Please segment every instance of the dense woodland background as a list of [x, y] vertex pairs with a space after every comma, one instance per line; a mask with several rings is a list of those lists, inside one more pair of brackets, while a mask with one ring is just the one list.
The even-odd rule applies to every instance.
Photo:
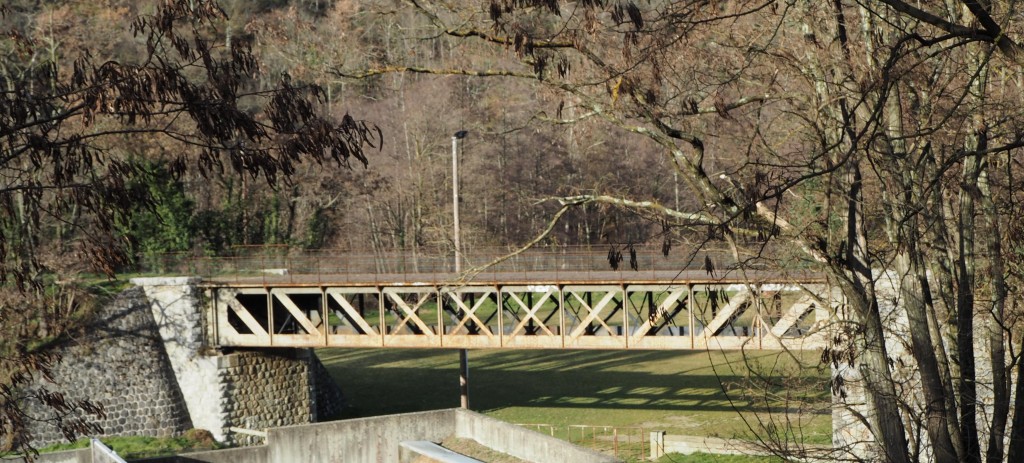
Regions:
[[[319, 84], [327, 93], [320, 109], [337, 117], [349, 113], [379, 126], [384, 138], [383, 149], [370, 154], [368, 165], [351, 168], [331, 163], [301, 164], [286, 184], [273, 185], [226, 170], [205, 173], [193, 169], [178, 176], [168, 175], [169, 165], [179, 152], [190, 148], [159, 135], [127, 134], [105, 148], [111, 154], [145, 164], [148, 174], [131, 187], [150, 191], [159, 201], [155, 210], [140, 204], [140, 213], [119, 226], [135, 257], [179, 252], [202, 256], [252, 252], [243, 245], [288, 245], [296, 250], [329, 248], [367, 253], [423, 249], [432, 253], [451, 253], [451, 136], [460, 129], [471, 133], [461, 144], [462, 230], [466, 249], [523, 244], [542, 230], [558, 205], [544, 198], [599, 191], [653, 199], [669, 204], [691, 198], [685, 191], [678, 195], [676, 183], [653, 144], [592, 124], [553, 126], [542, 119], [554, 116], [565, 103], [533, 83], [504, 80], [408, 73], [353, 79], [340, 75], [343, 69], [371, 69], [400, 62], [404, 65], [429, 64], [453, 69], [469, 66], [498, 67], [514, 59], [514, 51], [500, 52], [444, 39], [425, 40], [428, 23], [413, 12], [397, 10], [394, 1], [237, 1], [221, 2], [229, 17], [221, 41], [250, 40], [260, 67], [252, 76], [256, 87], [274, 87], [285, 74], [294, 82]], [[154, 7], [146, 2], [63, 1], [59, 2], [10, 2], [6, 21], [43, 46], [37, 53], [51, 53], [23, 66], [52, 58], [61, 72], [69, 72], [76, 55], [88, 50], [95, 62], [138, 60], [145, 43], [128, 29], [135, 17]], [[642, 243], [663, 233], [662, 225], [627, 214], [601, 213], [602, 207], [581, 207], [565, 218], [548, 242], [555, 244]], [[75, 215], [69, 224], [47, 219], [39, 239], [56, 256], [63, 256], [79, 234], [89, 234], [86, 217]], [[3, 72], [33, 72], [7, 60]]]

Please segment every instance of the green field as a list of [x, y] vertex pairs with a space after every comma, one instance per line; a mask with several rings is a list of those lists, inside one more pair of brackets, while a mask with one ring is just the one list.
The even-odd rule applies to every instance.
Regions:
[[[180, 436], [174, 437], [126, 436], [111, 436], [102, 438], [101, 441], [110, 448], [116, 451], [118, 455], [126, 459], [143, 458], [175, 454], [199, 450], [210, 450], [220, 448], [208, 431], [193, 429]], [[80, 439], [76, 442], [51, 445], [38, 450], [42, 452], [51, 452], [88, 447], [90, 443], [90, 439]]]
[[[578, 426], [618, 427], [620, 436], [662, 429], [670, 434], [751, 439], [770, 430], [785, 433], [805, 443], [830, 443], [831, 417], [829, 413], [828, 370], [816, 368], [818, 354], [810, 351], [798, 362], [789, 356], [765, 352], [742, 353], [506, 350], [470, 350], [470, 409], [508, 422], [541, 425], [534, 429], [577, 441], [591, 439], [593, 429]], [[456, 407], [459, 403], [457, 350], [405, 349], [323, 349], [317, 353], [342, 388], [351, 405], [347, 417], [370, 416]]]

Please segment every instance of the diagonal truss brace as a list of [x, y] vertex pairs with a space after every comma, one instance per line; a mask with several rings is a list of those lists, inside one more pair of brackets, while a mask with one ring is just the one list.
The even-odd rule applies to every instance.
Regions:
[[579, 307], [587, 311], [585, 316], [569, 334], [570, 340], [575, 340], [584, 335], [588, 334], [588, 330], [595, 321], [610, 334], [615, 332], [600, 315], [609, 307], [609, 318], [621, 307], [616, 299], [621, 291], [608, 291], [593, 307], [581, 293], [586, 294], [587, 290], [579, 291], [580, 290], [566, 288], [566, 292], [579, 303]]
[[[459, 319], [457, 324], [451, 332], [458, 333], [471, 321], [479, 328], [481, 333], [489, 338], [493, 338], [494, 334], [490, 329], [485, 322], [480, 319], [476, 314], [488, 301], [491, 296], [496, 296], [498, 290], [494, 289], [489, 289], [483, 292], [473, 293], [446, 288], [442, 293], [444, 297], [453, 302], [457, 308]], [[473, 294], [480, 296], [471, 307], [464, 301], [462, 295]]]
[[419, 299], [411, 306], [400, 296], [402, 294], [389, 288], [384, 290], [384, 295], [400, 310], [399, 314], [401, 318], [399, 322], [394, 328], [394, 332], [398, 332], [410, 322], [419, 330], [419, 334], [431, 336], [437, 334], [419, 317], [419, 310], [434, 296], [434, 292], [423, 292], [419, 293]]
[[557, 287], [551, 285], [543, 292], [541, 297], [536, 300], [531, 306], [522, 300], [517, 292], [507, 292], [508, 300], [514, 301], [516, 308], [523, 310], [523, 315], [520, 319], [518, 324], [514, 327], [509, 336], [510, 338], [521, 334], [526, 335], [525, 328], [529, 320], [534, 320], [543, 332], [549, 336], [556, 336], [548, 327], [537, 315], [538, 312], [543, 306], [557, 291]]

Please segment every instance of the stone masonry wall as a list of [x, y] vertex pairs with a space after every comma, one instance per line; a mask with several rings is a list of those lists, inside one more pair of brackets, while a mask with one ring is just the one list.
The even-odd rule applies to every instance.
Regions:
[[[308, 423], [313, 422], [313, 403], [311, 399], [308, 366], [308, 352], [270, 351], [251, 351], [232, 354], [222, 358], [221, 379], [226, 386], [224, 403], [226, 427], [235, 427], [258, 430], [264, 430], [271, 427]], [[245, 440], [240, 436], [233, 436], [237, 440]]]
[[[89, 399], [104, 405], [107, 417], [97, 422], [102, 426], [104, 435], [137, 435], [168, 436], [189, 430], [192, 425], [151, 314], [148, 301], [141, 289], [135, 288], [123, 292], [113, 301], [100, 309], [98, 320], [90, 327], [88, 336], [62, 349], [63, 360], [54, 370], [56, 385], [44, 382], [33, 385], [63, 392], [68, 399]], [[53, 425], [33, 421], [30, 427], [34, 445], [43, 446], [66, 440]], [[47, 417], [52, 413], [39, 403], [28, 404], [33, 417]]]
[[269, 428], [315, 422], [319, 416], [337, 415], [343, 402], [341, 393], [313, 352], [307, 349], [260, 349], [262, 350], [237, 352], [219, 357], [220, 379], [224, 385], [225, 437], [236, 444], [250, 444], [261, 443], [262, 439], [230, 432], [229, 427], [236, 427], [261, 431]]
[[316, 401], [315, 406], [316, 413], [315, 421], [324, 421], [336, 419], [341, 415], [347, 405], [347, 402], [342, 392], [342, 390], [315, 354], [309, 356], [310, 365], [311, 385], [315, 386], [315, 391], [312, 395]]
[[[103, 308], [88, 337], [64, 349], [62, 363], [53, 371], [59, 388], [40, 383], [37, 387], [49, 387], [66, 393], [68, 399], [89, 399], [104, 406], [108, 417], [98, 422], [106, 435], [172, 436], [194, 427], [211, 431], [217, 439], [245, 443], [252, 439], [240, 439], [228, 429], [232, 427], [262, 430], [272, 427], [307, 423], [339, 415], [344, 402], [341, 392], [311, 349], [256, 349], [224, 353], [208, 348], [204, 341], [203, 302], [195, 278], [148, 278], [132, 280], [138, 287], [127, 290]], [[34, 445], [43, 446], [62, 441], [63, 437], [54, 426], [38, 422], [30, 429]], [[40, 404], [28, 404], [34, 417], [45, 417], [47, 410]]]

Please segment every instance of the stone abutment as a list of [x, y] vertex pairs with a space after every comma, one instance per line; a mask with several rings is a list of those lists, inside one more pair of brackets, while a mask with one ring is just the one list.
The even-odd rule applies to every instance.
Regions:
[[[53, 371], [54, 383], [41, 380], [33, 387], [62, 392], [67, 400], [88, 399], [103, 405], [106, 417], [95, 421], [103, 428], [103, 436], [142, 435], [159, 437], [177, 435], [191, 428], [208, 429], [218, 440], [243, 443], [253, 437], [231, 432], [231, 428], [266, 429], [271, 427], [309, 423], [339, 414], [345, 402], [341, 392], [311, 349], [262, 349], [223, 351], [205, 346], [203, 310], [197, 278], [141, 278], [132, 280], [136, 286], [123, 292], [101, 308], [87, 331], [88, 336], [62, 346], [62, 360]], [[45, 420], [31, 422], [29, 429], [33, 445], [44, 446], [66, 440], [57, 428]], [[51, 410], [39, 403], [28, 403], [27, 408], [33, 418], [54, 418]]]

